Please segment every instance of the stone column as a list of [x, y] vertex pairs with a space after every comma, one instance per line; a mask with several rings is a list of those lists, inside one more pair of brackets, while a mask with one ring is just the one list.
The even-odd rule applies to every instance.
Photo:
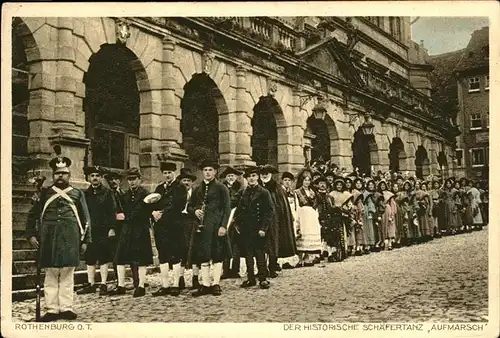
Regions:
[[229, 119], [234, 127], [236, 146], [234, 150], [235, 154], [233, 164], [238, 165], [255, 165], [255, 163], [251, 157], [251, 131], [252, 133], [251, 121], [248, 115], [248, 111], [250, 108], [247, 101], [246, 88], [246, 69], [243, 67], [236, 67], [236, 83], [235, 96], [236, 100], [235, 105], [235, 110], [229, 114]]

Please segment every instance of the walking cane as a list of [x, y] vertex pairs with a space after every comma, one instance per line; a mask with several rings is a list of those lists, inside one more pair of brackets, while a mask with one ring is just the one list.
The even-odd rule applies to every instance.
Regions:
[[[40, 263], [41, 259], [40, 255], [41, 251], [41, 247], [40, 244], [37, 250], [36, 261], [36, 266], [37, 268], [35, 284], [36, 282], [36, 316], [35, 321], [40, 323], [41, 315], [41, 270]], [[36, 192], [34, 194], [32, 198], [33, 204], [39, 203], [42, 185], [46, 178], [38, 173], [37, 175], [33, 177], [30, 181], [34, 184], [36, 188]], [[37, 233], [40, 229], [40, 224], [41, 220], [37, 218], [35, 226]]]

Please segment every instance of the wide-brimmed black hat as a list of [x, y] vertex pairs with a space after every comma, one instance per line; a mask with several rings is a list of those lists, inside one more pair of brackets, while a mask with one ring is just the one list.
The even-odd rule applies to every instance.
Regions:
[[259, 168], [259, 173], [262, 174], [269, 174], [267, 173], [276, 174], [280, 172], [276, 169], [276, 168], [269, 164], [264, 165]]
[[101, 175], [105, 174], [107, 171], [106, 169], [100, 166], [88, 166], [83, 169], [85, 175], [89, 175], [93, 173], [97, 173]]
[[260, 172], [260, 168], [255, 166], [251, 166], [246, 168], [244, 173], [243, 175], [245, 178], [255, 173], [255, 174], [259, 174]]
[[203, 160], [199, 165], [199, 169], [202, 170], [207, 167], [211, 167], [217, 170], [220, 166], [219, 165], [216, 161], [208, 160]]
[[282, 180], [286, 178], [288, 178], [293, 181], [295, 178], [293, 174], [289, 172], [285, 171], [287, 172], [283, 172], [281, 178]]
[[180, 170], [180, 174], [178, 177], [179, 180], [185, 179], [186, 178], [192, 180], [190, 181], [194, 181], [198, 178], [196, 176], [192, 174], [192, 171], [188, 168], [181, 168]]
[[138, 177], [140, 178], [142, 176], [140, 171], [139, 168], [135, 167], [133, 167], [124, 171], [123, 176], [128, 178], [133, 177]]
[[165, 171], [176, 171], [177, 167], [176, 163], [170, 162], [160, 162], [160, 169], [162, 172]]
[[234, 167], [228, 166], [220, 175], [221, 178], [225, 178], [226, 176], [230, 174], [235, 174], [233, 175], [239, 176], [243, 174], [243, 172], [236, 169]]
[[49, 163], [49, 165], [52, 169], [54, 174], [57, 173], [64, 172], [68, 173], [70, 172], [69, 167], [70, 167], [72, 163], [70, 159], [66, 157], [57, 157], [52, 159]]
[[322, 176], [317, 177], [314, 181], [313, 183], [316, 184], [320, 184], [318, 183], [323, 182], [328, 183], [326, 177], [322, 175]]

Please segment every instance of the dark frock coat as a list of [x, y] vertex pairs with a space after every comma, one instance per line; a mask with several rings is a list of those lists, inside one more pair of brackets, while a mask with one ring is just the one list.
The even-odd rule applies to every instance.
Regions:
[[194, 238], [193, 260], [199, 263], [209, 262], [211, 260], [214, 262], [221, 262], [226, 258], [231, 258], [231, 253], [228, 235], [218, 236], [218, 232], [220, 227], [226, 228], [229, 218], [231, 210], [229, 190], [221, 183], [215, 179], [206, 184], [204, 180], [194, 191], [188, 207], [188, 211], [191, 215], [195, 215], [195, 210], [204, 209], [203, 228], [200, 232], [196, 232]]
[[[40, 219], [47, 200], [57, 193], [50, 187], [42, 189], [39, 201], [33, 205], [28, 215], [26, 235], [27, 238], [34, 236], [39, 240], [40, 247], [39, 258], [39, 267], [44, 268], [78, 267], [80, 261], [81, 231], [77, 219], [68, 201], [62, 197], [58, 197], [49, 204], [46, 209], [42, 219]], [[67, 194], [75, 204], [81, 224], [84, 229], [87, 226], [83, 243], [90, 243], [92, 238], [91, 233], [91, 221], [83, 191], [73, 187]]]
[[[237, 205], [242, 192], [241, 182], [235, 181], [230, 187], [226, 181], [222, 183], [228, 188], [230, 199], [231, 209], [235, 208]], [[228, 230], [228, 235], [232, 250], [233, 255], [237, 254], [239, 236], [234, 226], [230, 226]], [[232, 257], [238, 259], [240, 257]]]
[[181, 220], [183, 229], [185, 246], [184, 251], [182, 258], [182, 262], [186, 269], [190, 269], [192, 266], [192, 264], [197, 264], [198, 262], [193, 260], [194, 241], [194, 237], [198, 226], [198, 220], [196, 216], [188, 212], [186, 206], [188, 206], [191, 200], [194, 189], [191, 189], [191, 193], [186, 195], [186, 199], [184, 208], [186, 208], [186, 213], [181, 213]]
[[270, 192], [274, 206], [275, 213], [274, 216], [274, 221], [269, 231], [268, 244], [268, 252], [270, 256], [275, 256], [280, 258], [284, 258], [294, 256], [296, 253], [296, 244], [293, 223], [293, 218], [285, 189], [272, 178], [269, 182], [265, 183], [262, 182], [262, 186]]
[[[241, 196], [234, 216], [234, 227], [240, 232], [239, 241], [239, 246], [243, 256], [254, 255], [255, 250], [266, 250], [267, 238], [270, 229], [274, 220], [274, 206], [269, 192], [259, 184], [253, 187], [249, 186], [237, 195]], [[262, 238], [258, 233], [261, 230], [267, 234]]]
[[88, 246], [84, 256], [88, 264], [94, 264], [98, 260], [100, 265], [111, 262], [113, 258], [112, 245], [108, 236], [109, 230], [115, 228], [115, 216], [116, 206], [112, 191], [101, 184], [95, 188], [91, 185], [84, 192], [91, 220], [92, 228], [92, 242]]
[[161, 264], [171, 262], [175, 264], [179, 262], [182, 258], [186, 249], [186, 245], [183, 226], [181, 218], [181, 213], [186, 204], [187, 192], [185, 188], [177, 180], [168, 185], [164, 183], [159, 184], [154, 191], [162, 196], [161, 200], [151, 206], [152, 210], [156, 210], [163, 211], [162, 217], [158, 221], [154, 222], [154, 234], [156, 247], [159, 255], [159, 260]]
[[145, 266], [153, 263], [153, 253], [150, 232], [150, 226], [151, 206], [147, 205], [143, 200], [149, 193], [144, 187], [138, 187], [134, 192], [130, 189], [125, 192], [123, 196], [123, 206], [125, 217], [122, 230], [118, 242], [118, 246], [115, 258], [116, 265], [135, 264], [139, 266]]

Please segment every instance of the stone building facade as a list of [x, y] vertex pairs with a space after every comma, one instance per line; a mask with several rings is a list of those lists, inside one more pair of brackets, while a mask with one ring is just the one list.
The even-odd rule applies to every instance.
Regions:
[[[181, 166], [194, 166], [202, 157], [217, 156], [221, 165], [244, 165], [268, 162], [285, 171], [297, 172], [307, 162], [321, 157], [349, 170], [356, 166], [364, 171], [393, 169], [421, 175], [451, 173], [457, 129], [453, 121], [436, 107], [430, 96], [429, 67], [418, 44], [411, 41], [409, 17], [310, 17], [110, 18], [44, 18], [26, 17], [13, 20], [13, 81], [19, 94], [14, 93], [14, 137], [19, 143], [13, 154], [17, 168], [37, 168], [50, 177], [47, 164], [54, 155], [53, 146], [60, 146], [64, 155], [73, 159], [73, 179], [76, 185], [85, 183], [81, 168], [90, 164], [100, 164], [119, 170], [132, 166], [140, 166], [147, 185], [161, 180], [158, 163], [161, 158], [175, 161]], [[364, 135], [361, 126], [366, 122], [374, 124], [373, 135]]]

